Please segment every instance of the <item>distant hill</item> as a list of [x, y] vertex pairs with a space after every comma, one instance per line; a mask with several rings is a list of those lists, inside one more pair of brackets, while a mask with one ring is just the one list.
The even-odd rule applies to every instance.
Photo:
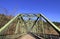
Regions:
[[7, 16], [3, 14], [0, 14], [0, 28], [6, 24], [11, 18], [14, 18], [11, 16]]
[[[7, 23], [7, 22], [13, 18], [13, 16], [7, 16], [3, 14], [0, 14], [0, 27], [1, 27]], [[53, 22], [55, 25], [60, 26], [60, 22]]]

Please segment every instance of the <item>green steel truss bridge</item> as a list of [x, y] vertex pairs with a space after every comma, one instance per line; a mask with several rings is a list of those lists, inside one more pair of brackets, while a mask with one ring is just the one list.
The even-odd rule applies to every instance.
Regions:
[[41, 38], [46, 39], [60, 39], [60, 28], [57, 26], [47, 18], [42, 14], [19, 14], [13, 18], [6, 24], [1, 28], [0, 29], [0, 39], [17, 39], [22, 36], [26, 34], [29, 34], [34, 36], [38, 38], [35, 39], [43, 39]]

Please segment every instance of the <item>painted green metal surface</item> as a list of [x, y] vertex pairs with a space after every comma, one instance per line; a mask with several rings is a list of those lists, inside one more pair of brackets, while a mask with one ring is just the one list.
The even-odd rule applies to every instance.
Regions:
[[[34, 15], [36, 14], [33, 15], [29, 14], [31, 15], [26, 14], [28, 15], [19, 14], [12, 19], [0, 29], [0, 34], [2, 34], [5, 30], [9, 29], [7, 28], [11, 26], [8, 26], [17, 18], [19, 18], [17, 17], [21, 16], [20, 19], [21, 18], [21, 20], [24, 22], [25, 25], [25, 23], [23, 19], [21, 17], [24, 17], [23, 16], [35, 17], [34, 16], [38, 17], [36, 21], [34, 21], [36, 22], [32, 24], [33, 26], [32, 27], [34, 26], [39, 18], [41, 17], [45, 19], [47, 21], [57, 30], [59, 31], [57, 32], [60, 32], [60, 28], [59, 28], [48, 19], [42, 14], [38, 14]], [[29, 30], [26, 24], [25, 26], [28, 32], [30, 30], [30, 29]], [[36, 29], [33, 30], [34, 31], [36, 31]], [[16, 29], [16, 31], [15, 34], [17, 31]], [[36, 25], [35, 29], [36, 27], [37, 27]], [[31, 31], [32, 29], [31, 27]], [[22, 27], [22, 26], [21, 25], [21, 27]], [[24, 30], [25, 30], [25, 29], [24, 28]], [[22, 31], [23, 33], [23, 30]]]
[[60, 32], [60, 28], [59, 28], [47, 18], [42, 14], [39, 14], [47, 21], [57, 30], [59, 31], [57, 32]]
[[7, 28], [11, 26], [9, 26], [19, 15], [19, 14], [12, 19], [0, 29], [0, 34], [1, 34], [7, 29], [9, 29]]

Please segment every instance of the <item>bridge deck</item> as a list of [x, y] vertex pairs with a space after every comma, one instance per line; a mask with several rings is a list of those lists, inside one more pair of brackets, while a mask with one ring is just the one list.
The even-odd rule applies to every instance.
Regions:
[[27, 34], [17, 39], [37, 39], [32, 36], [28, 34]]
[[21, 37], [16, 38], [18, 39], [44, 39], [41, 37], [39, 38], [39, 37], [30, 33], [31, 34], [26, 34]]
[[0, 36], [0, 39], [60, 39], [60, 36], [56, 35], [53, 35], [49, 34], [51, 35], [45, 34], [45, 36], [44, 38], [44, 34], [41, 34], [37, 35], [39, 34], [28, 33], [21, 36], [22, 35], [16, 35], [4, 36]]

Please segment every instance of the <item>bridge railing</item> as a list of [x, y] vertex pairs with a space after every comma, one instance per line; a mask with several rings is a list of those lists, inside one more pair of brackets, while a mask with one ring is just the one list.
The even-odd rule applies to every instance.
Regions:
[[[54, 33], [56, 34], [55, 32], [57, 32], [59, 36], [60, 35], [60, 28], [57, 27], [56, 25], [51, 22], [49, 19], [46, 18], [43, 14], [30, 14], [28, 15], [28, 14], [20, 14], [14, 17], [13, 19], [10, 20], [7, 24], [5, 24], [5, 26], [4, 26], [0, 29], [0, 35], [2, 35], [3, 33], [4, 37], [7, 37], [4, 35], [5, 32], [9, 33], [8, 32], [10, 32], [10, 30], [12, 30], [15, 33], [11, 34], [10, 36], [12, 37], [16, 37], [16, 35], [18, 35], [18, 38], [21, 34], [25, 34], [29, 32], [35, 33], [37, 34], [40, 35], [40, 34], [44, 34], [44, 37], [45, 37], [45, 34], [54, 34]], [[51, 31], [53, 30], [54, 32], [53, 33]], [[14, 21], [16, 21], [15, 23]], [[12, 26], [10, 26], [12, 24]], [[14, 26], [14, 27], [12, 27], [12, 26]], [[9, 31], [7, 32], [7, 30]], [[11, 29], [11, 28], [13, 28]], [[25, 18], [24, 18], [25, 17]], [[33, 18], [33, 19], [32, 18]], [[14, 25], [13, 25], [14, 24]], [[15, 25], [15, 26], [14, 25]], [[10, 30], [9, 29], [10, 29]], [[18, 34], [19, 34], [19, 35]], [[7, 35], [8, 36], [8, 35]], [[12, 36], [11, 36], [12, 35]], [[15, 35], [15, 36], [14, 36]]]

